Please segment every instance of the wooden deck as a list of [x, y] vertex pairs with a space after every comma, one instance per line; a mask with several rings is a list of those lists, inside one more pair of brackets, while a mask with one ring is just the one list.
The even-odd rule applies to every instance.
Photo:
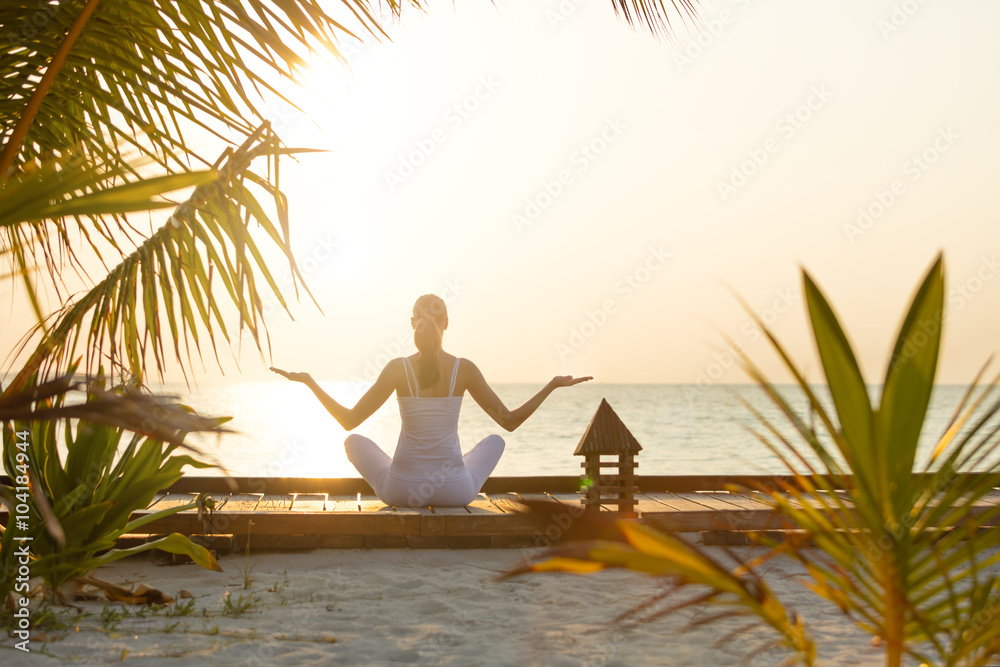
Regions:
[[[192, 502], [200, 492], [210, 493], [216, 504], [210, 520], [198, 517], [197, 510], [186, 510], [145, 525], [143, 535], [131, 536], [126, 542], [177, 532], [195, 537], [216, 549], [254, 549], [375, 548], [481, 548], [550, 546], [583, 512], [578, 493], [579, 477], [499, 477], [489, 479], [478, 499], [464, 507], [405, 508], [388, 506], [378, 500], [364, 480], [353, 478], [319, 479], [185, 477], [166, 492], [157, 496], [147, 510], [133, 514], [133, 518]], [[741, 544], [746, 542], [746, 531], [784, 531], [792, 528], [756, 493], [725, 490], [732, 485], [775, 485], [790, 481], [789, 477], [769, 476], [640, 476], [636, 508], [640, 520], [667, 532], [701, 533], [707, 543]], [[562, 504], [566, 511], [554, 513], [544, 529], [516, 511], [521, 500], [551, 500]], [[974, 509], [978, 513], [996, 510], [1000, 504], [1000, 490], [996, 489]], [[986, 524], [997, 526], [999, 511]]]
[[[196, 510], [187, 510], [147, 525], [150, 534], [177, 532], [190, 535], [222, 536], [222, 543], [241, 549], [249, 542], [252, 549], [365, 548], [482, 548], [546, 546], [554, 543], [581, 513], [578, 477], [543, 477], [491, 478], [475, 501], [464, 507], [405, 508], [388, 506], [377, 499], [363, 479], [248, 479], [194, 478], [188, 477], [157, 498], [146, 512], [153, 512], [193, 501], [199, 490], [211, 493], [217, 504], [210, 523], [199, 521]], [[696, 477], [641, 477], [636, 509], [640, 520], [663, 531], [702, 533], [707, 542], [736, 544], [745, 543], [747, 531], [784, 531], [792, 528], [757, 494], [724, 490], [731, 484], [763, 483], [774, 484], [790, 481], [787, 477], [700, 476]], [[551, 500], [562, 504], [566, 511], [554, 515], [543, 529], [516, 511], [520, 500]], [[975, 511], [984, 512], [1000, 506], [1000, 491], [995, 490]]]

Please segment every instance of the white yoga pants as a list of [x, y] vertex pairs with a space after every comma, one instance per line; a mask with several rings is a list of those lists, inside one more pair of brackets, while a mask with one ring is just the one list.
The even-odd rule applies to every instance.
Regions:
[[388, 505], [410, 507], [443, 506], [464, 506], [476, 498], [483, 484], [495, 468], [504, 450], [505, 442], [499, 435], [494, 434], [486, 437], [463, 456], [466, 475], [457, 478], [452, 470], [447, 477], [440, 471], [428, 471], [421, 480], [396, 476], [390, 469], [392, 459], [372, 440], [362, 435], [350, 434], [345, 441], [345, 448], [348, 459], [371, 486], [380, 500]]

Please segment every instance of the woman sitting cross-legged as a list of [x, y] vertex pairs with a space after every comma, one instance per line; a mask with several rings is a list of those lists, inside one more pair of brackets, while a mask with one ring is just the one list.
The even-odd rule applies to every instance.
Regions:
[[498, 435], [487, 436], [463, 456], [461, 451], [457, 428], [463, 394], [467, 391], [481, 408], [507, 431], [514, 431], [536, 410], [555, 388], [571, 386], [592, 379], [588, 377], [557, 376], [521, 406], [513, 410], [507, 408], [486, 381], [475, 364], [447, 353], [442, 349], [443, 331], [449, 326], [445, 302], [435, 295], [424, 295], [416, 300], [411, 319], [418, 354], [391, 360], [385, 367], [374, 384], [352, 408], [345, 407], [328, 395], [309, 374], [288, 372], [275, 368], [270, 369], [290, 380], [305, 383], [346, 431], [353, 430], [380, 408], [395, 390], [397, 395], [402, 425], [395, 453], [392, 459], [371, 440], [358, 434], [350, 434], [345, 441], [347, 457], [386, 505], [410, 507], [433, 506], [463, 506], [474, 500], [503, 453], [505, 441]]

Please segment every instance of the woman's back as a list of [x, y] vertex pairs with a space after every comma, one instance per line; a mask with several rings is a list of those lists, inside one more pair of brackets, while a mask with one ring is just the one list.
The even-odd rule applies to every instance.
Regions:
[[446, 396], [438, 397], [421, 396], [419, 384], [409, 359], [402, 358], [409, 396], [397, 394], [402, 426], [391, 468], [394, 474], [413, 480], [427, 480], [429, 475], [445, 479], [460, 476], [465, 472], [458, 433], [458, 420], [463, 396], [454, 396], [455, 381], [458, 373], [460, 360], [455, 357]]

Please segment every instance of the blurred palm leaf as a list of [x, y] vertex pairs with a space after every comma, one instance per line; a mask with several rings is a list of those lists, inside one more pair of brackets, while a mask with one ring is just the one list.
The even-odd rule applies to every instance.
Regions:
[[[744, 562], [731, 552], [726, 552], [734, 564], [728, 567], [707, 553], [678, 536], [660, 533], [633, 520], [609, 518], [605, 512], [584, 513], [570, 525], [577, 539], [587, 532], [604, 538], [572, 542], [549, 549], [537, 560], [512, 569], [501, 576], [507, 578], [531, 572], [569, 572], [585, 574], [608, 568], [622, 568], [670, 579], [671, 583], [665, 591], [619, 617], [647, 621], [686, 609], [709, 605], [722, 611], [690, 622], [692, 626], [727, 619], [745, 619], [749, 621], [721, 639], [719, 644], [734, 638], [763, 622], [781, 636], [779, 644], [790, 650], [803, 663], [811, 665], [815, 659], [815, 646], [800, 617], [783, 606], [755, 569], [761, 561]], [[551, 516], [565, 513], [565, 505], [556, 502], [522, 501], [528, 509], [528, 517], [534, 519], [542, 530], [551, 526]], [[693, 596], [662, 609], [655, 609], [656, 605], [687, 589], [693, 589]], [[775, 643], [761, 646], [750, 655], [773, 648]]]
[[[207, 432], [224, 433], [229, 431], [220, 426], [229, 419], [203, 417], [175, 401], [177, 397], [144, 393], [136, 389], [105, 390], [101, 378], [84, 380], [75, 378], [72, 373], [16, 392], [9, 392], [0, 397], [0, 424], [12, 421], [56, 421], [64, 419], [79, 419], [127, 430], [177, 446], [189, 447], [183, 443], [185, 436], [193, 432]], [[71, 393], [80, 393], [87, 399], [83, 402], [67, 403], [62, 399]]]

